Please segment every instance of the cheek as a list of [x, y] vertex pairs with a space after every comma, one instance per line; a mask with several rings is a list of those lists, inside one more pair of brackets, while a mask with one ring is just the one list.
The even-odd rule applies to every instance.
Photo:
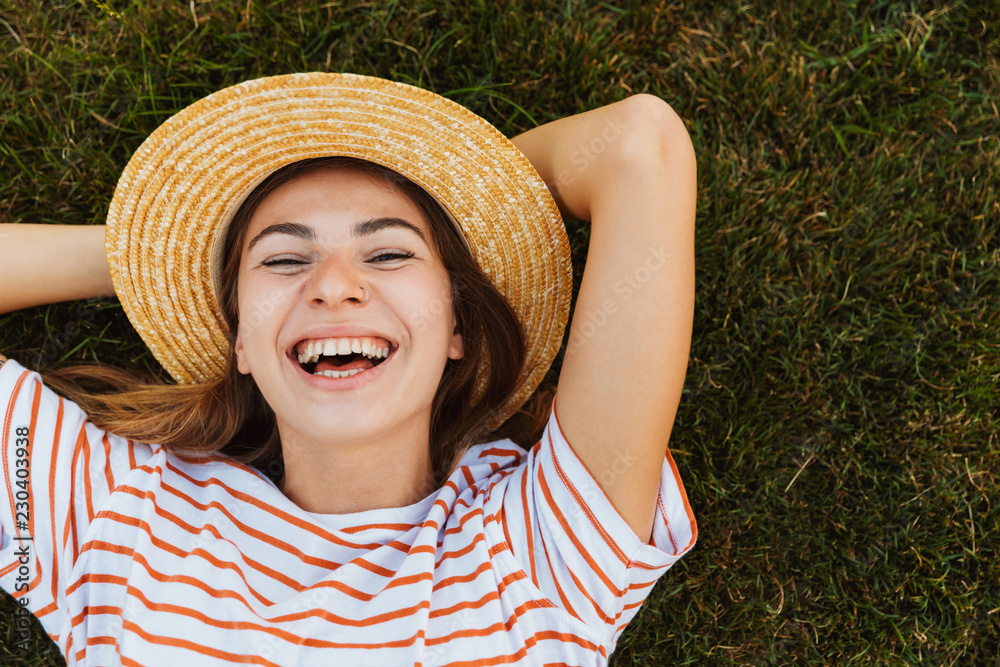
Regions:
[[446, 279], [443, 283], [438, 279], [427, 278], [421, 281], [410, 281], [400, 286], [401, 302], [411, 331], [416, 332], [424, 331], [451, 330], [452, 310], [450, 284]]
[[252, 346], [255, 341], [259, 341], [264, 336], [271, 333], [271, 329], [280, 318], [278, 316], [284, 304], [288, 302], [288, 294], [271, 286], [252, 281], [240, 280], [237, 293], [237, 309], [239, 315], [237, 337], [242, 340], [245, 347]]

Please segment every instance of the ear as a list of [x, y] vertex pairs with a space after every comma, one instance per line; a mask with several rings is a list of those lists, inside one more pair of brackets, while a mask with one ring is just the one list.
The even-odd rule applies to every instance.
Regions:
[[246, 358], [245, 351], [243, 346], [241, 334], [238, 329], [238, 331], [234, 345], [234, 350], [237, 360], [237, 365], [238, 371], [242, 374], [250, 374], [250, 368]]
[[453, 320], [453, 335], [449, 345], [448, 355], [449, 359], [460, 359], [464, 357], [464, 342], [461, 334], [457, 332], [457, 320]]

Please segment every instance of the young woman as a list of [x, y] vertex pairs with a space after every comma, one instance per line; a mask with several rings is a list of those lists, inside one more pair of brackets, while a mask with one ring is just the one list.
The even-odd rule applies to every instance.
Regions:
[[[544, 125], [509, 141], [471, 112], [426, 91], [366, 76], [311, 74], [255, 80], [220, 92], [175, 115], [140, 147], [122, 176], [104, 228], [5, 225], [0, 248], [0, 311], [115, 292], [140, 334], [179, 385], [146, 385], [112, 369], [75, 369], [49, 376], [63, 398], [11, 359], [0, 367], [6, 500], [0, 503], [0, 585], [38, 618], [72, 664], [179, 664], [603, 664], [658, 577], [693, 546], [697, 530], [667, 446], [685, 372], [693, 306], [694, 156], [683, 124], [662, 100], [644, 95]], [[556, 392], [539, 425], [516, 414], [541, 381], [560, 345], [570, 294], [568, 246], [559, 214], [591, 222], [588, 256]]]

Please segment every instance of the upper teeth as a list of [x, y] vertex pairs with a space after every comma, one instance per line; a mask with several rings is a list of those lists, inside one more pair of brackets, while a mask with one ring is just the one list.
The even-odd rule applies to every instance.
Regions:
[[371, 338], [336, 338], [322, 340], [310, 341], [297, 356], [300, 363], [314, 363], [318, 361], [320, 356], [349, 355], [355, 353], [360, 353], [370, 358], [383, 358], [388, 356], [390, 349], [383, 341]]

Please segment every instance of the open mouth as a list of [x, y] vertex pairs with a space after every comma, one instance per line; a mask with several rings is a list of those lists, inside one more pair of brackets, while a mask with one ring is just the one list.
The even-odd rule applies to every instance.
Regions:
[[296, 355], [301, 368], [309, 374], [335, 378], [350, 377], [375, 367], [385, 362], [395, 348], [388, 340], [377, 338], [340, 338], [303, 342], [296, 346]]

